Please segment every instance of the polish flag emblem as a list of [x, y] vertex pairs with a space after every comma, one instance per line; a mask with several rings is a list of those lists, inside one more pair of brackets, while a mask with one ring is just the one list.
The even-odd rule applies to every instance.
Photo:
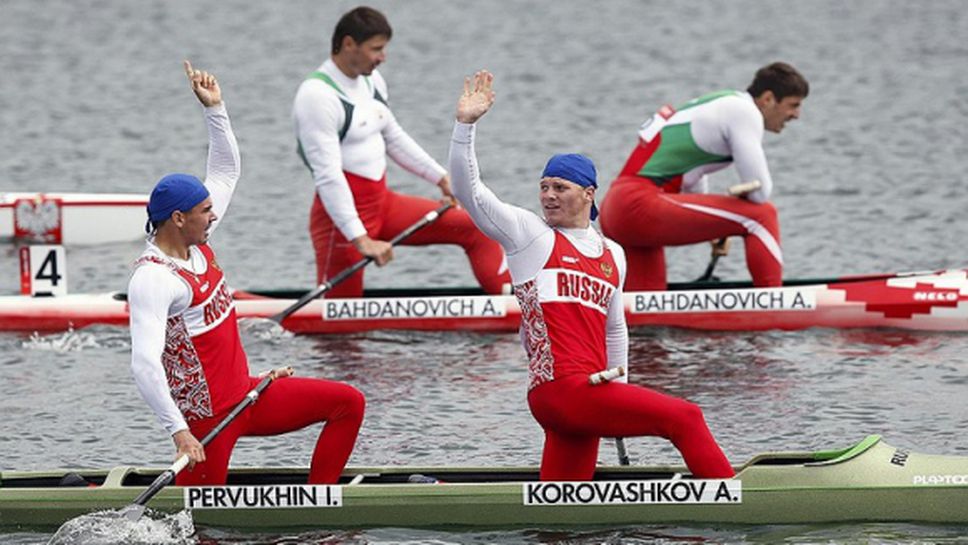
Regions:
[[35, 199], [19, 199], [14, 204], [14, 237], [28, 239], [57, 244], [62, 241], [61, 222], [61, 204], [59, 199], [47, 199], [42, 196]]

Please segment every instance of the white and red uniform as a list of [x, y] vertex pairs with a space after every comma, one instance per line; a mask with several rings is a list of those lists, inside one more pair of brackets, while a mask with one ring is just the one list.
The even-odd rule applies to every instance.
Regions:
[[[447, 171], [432, 159], [398, 124], [386, 101], [388, 95], [386, 83], [378, 71], [374, 70], [371, 76], [347, 77], [330, 58], [301, 84], [294, 100], [293, 115], [300, 154], [312, 173], [316, 189], [310, 216], [310, 232], [316, 254], [317, 280], [320, 284], [362, 258], [350, 241], [363, 235], [380, 240], [389, 240], [439, 206], [438, 201], [400, 194], [389, 190], [386, 183], [387, 155], [405, 169], [435, 185]], [[401, 243], [405, 245], [456, 244], [464, 248], [478, 282], [488, 293], [500, 293], [509, 280], [501, 248], [478, 231], [464, 211], [451, 210]], [[363, 270], [326, 292], [326, 297], [361, 296], [363, 288]]]
[[[136, 262], [128, 288], [132, 354], [132, 373], [141, 394], [170, 434], [187, 429], [199, 440], [216, 425], [260, 380], [251, 376], [238, 329], [234, 301], [224, 275], [209, 244], [190, 247], [188, 261], [169, 257], [149, 238], [146, 250]], [[353, 448], [363, 415], [364, 401], [361, 393], [346, 384], [307, 378], [283, 378], [275, 381], [253, 404], [205, 447], [206, 461], [177, 475], [178, 485], [224, 483], [232, 449], [239, 436], [277, 434], [300, 429], [313, 423], [327, 421], [314, 452], [309, 482], [330, 483], [337, 480]], [[220, 220], [227, 208], [239, 176], [239, 151], [225, 108], [221, 105], [206, 109], [209, 138], [209, 158], [205, 186], [209, 190], [215, 214]]]
[[622, 295], [626, 267], [622, 248], [590, 227], [574, 229], [550, 227], [532, 212], [502, 202], [481, 182], [473, 145], [475, 125], [455, 124], [449, 156], [455, 194], [482, 231], [500, 243], [507, 253], [510, 272], [522, 312], [522, 340], [529, 358], [529, 408], [546, 433], [541, 469], [542, 480], [588, 480], [593, 476], [600, 438], [648, 435], [664, 436], [674, 443], [695, 475], [702, 477], [725, 477], [734, 472], [707, 428], [701, 410], [694, 404], [619, 380], [596, 386], [589, 385], [589, 374], [613, 367], [627, 367], [628, 339]]
[[619, 270], [611, 250], [605, 247], [598, 257], [590, 257], [582, 253], [560, 231], [554, 231], [554, 246], [543, 268], [530, 280], [515, 285], [515, 293], [521, 306], [523, 338], [530, 362], [530, 389], [559, 378], [577, 374], [585, 376], [606, 369], [607, 344], [605, 336], [608, 311], [613, 296], [620, 288]]
[[[782, 255], [776, 208], [768, 201], [773, 185], [762, 144], [764, 129], [763, 117], [749, 93], [727, 90], [699, 97], [675, 109], [666, 105], [644, 124], [639, 131], [639, 143], [629, 157], [618, 178], [613, 181], [602, 203], [600, 223], [604, 233], [625, 246], [629, 264], [628, 289], [633, 291], [666, 289], [664, 246], [691, 244], [731, 236], [744, 236], [747, 263], [755, 285], [765, 287], [782, 285]], [[742, 182], [760, 181], [762, 187], [743, 198], [707, 194], [707, 174], [725, 168], [734, 163]]]
[[[136, 270], [143, 265], [152, 264], [160, 265], [184, 283], [190, 294], [190, 301], [184, 311], [166, 318], [165, 347], [161, 358], [171, 395], [181, 415], [190, 420], [197, 420], [228, 412], [250, 390], [247, 361], [238, 332], [234, 301], [221, 268], [217, 264], [214, 253], [207, 243], [193, 248], [200, 255], [194, 260], [205, 265], [199, 274], [178, 265], [168, 256], [161, 257], [155, 245], [134, 263]], [[135, 288], [141, 287], [138, 282], [133, 282]], [[141, 294], [132, 294], [138, 301]], [[218, 384], [217, 388], [210, 388], [210, 384]]]

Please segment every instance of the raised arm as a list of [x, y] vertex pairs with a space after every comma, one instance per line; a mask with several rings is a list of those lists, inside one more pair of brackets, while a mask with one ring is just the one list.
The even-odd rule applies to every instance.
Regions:
[[241, 173], [241, 164], [239, 148], [222, 97], [220, 88], [215, 76], [205, 71], [194, 69], [187, 59], [183, 64], [191, 87], [197, 98], [204, 108], [209, 140], [206, 177], [204, 182], [213, 200], [213, 211], [217, 217], [215, 224], [211, 227], [210, 232], [218, 226], [228, 207]]
[[481, 180], [474, 147], [475, 124], [490, 108], [494, 102], [493, 75], [486, 71], [479, 71], [474, 77], [465, 79], [464, 89], [457, 106], [457, 119], [451, 141], [449, 159], [454, 195], [468, 212], [478, 227], [487, 235], [503, 246], [509, 257], [528, 246], [538, 237], [549, 232], [550, 228], [534, 213], [502, 202]]

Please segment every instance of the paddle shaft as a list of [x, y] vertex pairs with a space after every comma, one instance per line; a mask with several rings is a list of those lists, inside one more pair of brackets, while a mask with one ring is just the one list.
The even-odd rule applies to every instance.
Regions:
[[[240, 403], [236, 405], [226, 417], [201, 440], [202, 447], [210, 442], [243, 411], [256, 401], [259, 396], [272, 382], [274, 375], [270, 373], [262, 379], [254, 389], [250, 391]], [[133, 501], [133, 505], [144, 505], [161, 490], [172, 482], [177, 474], [188, 465], [189, 459], [188, 455], [182, 455], [166, 470], [144, 491]]]
[[695, 282], [703, 282], [710, 281], [713, 276], [713, 272], [718, 261], [721, 255], [714, 253], [711, 258], [709, 263], [704, 273], [700, 277], [695, 280]]
[[624, 438], [619, 437], [615, 438], [615, 442], [617, 451], [617, 454], [620, 465], [625, 466], [630, 465], [630, 459], [625, 445]]
[[[589, 375], [588, 383], [593, 386], [604, 384], [621, 377], [625, 375], [626, 371], [624, 366], [620, 366], [606, 369]], [[615, 444], [620, 465], [627, 466], [630, 462], [623, 437], [615, 437]]]
[[[303, 296], [294, 303], [279, 313], [270, 317], [270, 320], [280, 323], [289, 316], [364, 267], [375, 259], [371, 257], [365, 257]], [[391, 239], [389, 243], [394, 246], [408, 237], [418, 230], [435, 221], [454, 204], [448, 202], [433, 211], [429, 212], [421, 219]]]

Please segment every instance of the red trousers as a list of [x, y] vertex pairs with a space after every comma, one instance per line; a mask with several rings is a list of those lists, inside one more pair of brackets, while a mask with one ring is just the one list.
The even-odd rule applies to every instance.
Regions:
[[[456, 244], [462, 247], [468, 258], [477, 281], [488, 294], [500, 294], [505, 284], [510, 284], [510, 277], [506, 267], [500, 272], [505, 257], [500, 245], [487, 237], [475, 226], [465, 210], [452, 208], [435, 221], [419, 230], [400, 243], [406, 245]], [[371, 238], [388, 241], [431, 211], [439, 207], [441, 203], [429, 199], [399, 194], [388, 190], [385, 179], [376, 182], [346, 173], [359, 216]], [[316, 256], [317, 283], [323, 283], [362, 258], [352, 242], [348, 241], [335, 226], [316, 194], [310, 214], [310, 232]], [[363, 292], [363, 269], [327, 292], [325, 298], [360, 297]]]
[[532, 413], [545, 432], [545, 442], [539, 478], [545, 481], [580, 481], [592, 479], [596, 466], [600, 437], [660, 436], [670, 440], [679, 451], [693, 475], [699, 478], [728, 478], [734, 476], [734, 471], [706, 425], [701, 409], [695, 404], [639, 386], [613, 382], [591, 386], [586, 375], [572, 375], [545, 383], [531, 390], [527, 398]]
[[664, 290], [667, 286], [664, 247], [699, 243], [729, 236], [743, 236], [747, 265], [756, 287], [774, 287], [782, 285], [782, 257], [777, 209], [770, 203], [758, 204], [739, 198], [724, 195], [665, 193], [649, 179], [628, 174], [613, 181], [602, 203], [600, 223], [604, 234], [622, 245], [626, 252], [628, 270], [625, 291]]
[[[333, 484], [337, 482], [352, 451], [363, 419], [365, 403], [363, 394], [345, 383], [302, 377], [285, 377], [274, 381], [260, 396], [257, 401], [240, 414], [205, 447], [206, 461], [184, 470], [176, 478], [176, 484], [180, 486], [225, 484], [230, 456], [239, 437], [276, 435], [298, 430], [317, 423], [326, 422], [317, 440], [310, 467], [308, 484]], [[224, 418], [224, 414], [188, 423], [191, 432], [199, 441]], [[253, 389], [260, 379], [252, 377], [250, 385]]]

